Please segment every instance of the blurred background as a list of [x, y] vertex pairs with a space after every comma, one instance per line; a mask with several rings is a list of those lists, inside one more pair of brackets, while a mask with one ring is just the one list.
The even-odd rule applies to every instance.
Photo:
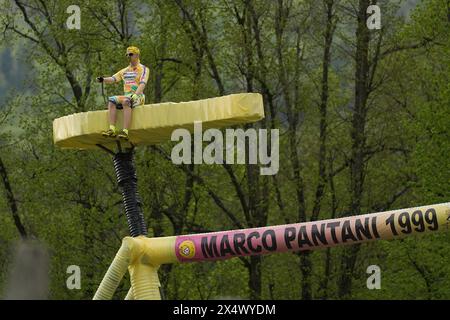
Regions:
[[[280, 170], [276, 176], [259, 176], [259, 165], [173, 165], [170, 160], [171, 143], [139, 148], [136, 153], [138, 183], [150, 236], [163, 236], [270, 225], [331, 218], [449, 201], [450, 44], [449, 37], [450, 11], [448, 0], [377, 1], [381, 14], [381, 29], [367, 29], [369, 0], [172, 0], [112, 1], [0, 0], [0, 293], [2, 298], [45, 299], [91, 299], [96, 289], [128, 230], [110, 156], [100, 151], [76, 151], [55, 149], [52, 140], [52, 119], [69, 114], [106, 108], [96, 76], [113, 74], [127, 65], [124, 53], [127, 46], [134, 45], [141, 49], [141, 62], [150, 68], [150, 80], [145, 92], [148, 103], [195, 100], [240, 92], [258, 92], [263, 95], [266, 119], [246, 127], [280, 129]], [[212, 299], [223, 296], [256, 299], [450, 299], [450, 233], [437, 234], [319, 251], [234, 259], [222, 262], [163, 266], [159, 275], [167, 299]], [[382, 268], [381, 290], [366, 289], [367, 267], [374, 264]], [[66, 28], [68, 6], [76, 4], [81, 10], [80, 30]], [[68, 266], [80, 266], [81, 289], [67, 288]], [[124, 298], [130, 283], [125, 278], [114, 298]], [[119, 94], [123, 88], [121, 84], [106, 86], [106, 95]]]

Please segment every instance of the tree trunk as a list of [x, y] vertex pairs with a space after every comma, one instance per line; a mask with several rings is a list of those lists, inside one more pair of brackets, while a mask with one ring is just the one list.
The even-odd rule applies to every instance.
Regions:
[[252, 300], [260, 300], [261, 298], [261, 256], [251, 256], [249, 260], [250, 260], [248, 269], [249, 271], [249, 278], [250, 298]]
[[[356, 60], [355, 83], [355, 100], [352, 118], [351, 138], [352, 144], [350, 166], [350, 214], [356, 215], [361, 213], [361, 202], [363, 194], [363, 187], [365, 171], [364, 164], [364, 151], [366, 139], [365, 127], [367, 114], [368, 81], [369, 69], [368, 55], [370, 36], [369, 31], [366, 25], [367, 15], [366, 10], [370, 4], [370, 0], [360, 0], [357, 18], [358, 24], [356, 34]], [[351, 293], [352, 280], [353, 272], [360, 247], [360, 245], [354, 245], [344, 251], [341, 262], [342, 269], [338, 287], [338, 294], [340, 298], [349, 298]]]
[[[327, 299], [329, 295], [329, 291], [328, 287], [329, 283], [329, 280], [331, 276], [331, 263], [332, 259], [331, 252], [331, 248], [326, 248], [325, 265], [325, 272], [323, 280], [321, 284], [322, 298]], [[331, 198], [331, 214], [330, 219], [334, 219], [336, 217], [337, 205], [336, 192], [334, 183], [333, 168], [333, 159], [334, 158], [330, 157], [329, 162], [329, 168], [328, 179], [330, 188]]]
[[335, 26], [333, 11], [333, 0], [325, 0], [324, 3], [327, 22], [324, 37], [324, 44], [322, 64], [322, 80], [321, 97], [319, 109], [320, 114], [319, 137], [319, 150], [318, 161], [319, 165], [318, 176], [318, 180], [311, 220], [317, 220], [318, 216], [319, 216], [321, 203], [324, 193], [325, 186], [327, 181], [326, 168], [326, 154], [327, 132], [328, 122], [327, 117], [327, 113], [329, 93], [328, 76], [331, 57], [331, 48]]

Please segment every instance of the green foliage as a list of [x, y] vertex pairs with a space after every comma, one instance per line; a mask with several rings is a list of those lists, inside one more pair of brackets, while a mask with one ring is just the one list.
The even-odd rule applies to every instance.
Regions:
[[[0, 106], [0, 157], [5, 165], [23, 224], [30, 235], [47, 245], [51, 255], [50, 299], [90, 299], [128, 230], [110, 157], [101, 151], [89, 152], [57, 149], [52, 143], [52, 120], [71, 113], [105, 108], [99, 84], [93, 82], [97, 75], [112, 75], [126, 64], [122, 51], [129, 45], [138, 45], [142, 53], [141, 61], [151, 69], [151, 80], [145, 90], [147, 102], [180, 101], [220, 95], [220, 81], [225, 93], [252, 91], [264, 93], [267, 120], [272, 120], [270, 106], [274, 108], [273, 122], [280, 131], [280, 171], [275, 178], [251, 180], [248, 166], [233, 165], [233, 172], [247, 200], [266, 187], [268, 192], [250, 213], [253, 220], [246, 217], [229, 174], [222, 166], [197, 165], [192, 168], [176, 166], [162, 156], [162, 152], [170, 155], [171, 141], [157, 148], [143, 147], [136, 151], [138, 183], [150, 236], [163, 236], [237, 228], [210, 195], [215, 193], [245, 227], [263, 224], [271, 225], [298, 221], [297, 181], [293, 173], [293, 148], [297, 149], [308, 219], [313, 208], [319, 176], [319, 132], [323, 63], [324, 6], [316, 1], [284, 1], [290, 11], [282, 37], [277, 40], [276, 29], [280, 20], [276, 1], [251, 1], [253, 8], [246, 7], [246, 1], [211, 2], [199, 0], [185, 1], [184, 13], [176, 1], [149, 0], [108, 2], [97, 0], [79, 2], [82, 13], [81, 30], [67, 30], [64, 25], [68, 15], [65, 8], [74, 1], [32, 1], [41, 11], [27, 7], [31, 21], [42, 33], [36, 34], [13, 2], [0, 0], [1, 26], [5, 31], [3, 40], [26, 56], [21, 63], [29, 67], [25, 93], [17, 94], [12, 90]], [[369, 52], [371, 59], [378, 59], [368, 103], [365, 147], [367, 152], [361, 213], [450, 201], [449, 123], [450, 117], [450, 47], [447, 11], [444, 1], [434, 0], [419, 4], [407, 23], [395, 15], [398, 6], [384, 2], [381, 6], [383, 31], [372, 31]], [[449, 233], [418, 238], [371, 243], [361, 246], [354, 272], [351, 299], [450, 299]], [[354, 32], [356, 20], [345, 11], [358, 1], [338, 1], [336, 31], [332, 45], [328, 81], [326, 160], [327, 173], [336, 171], [325, 187], [318, 219], [356, 213], [349, 211], [351, 185], [348, 163], [351, 152], [351, 116], [353, 107], [355, 62], [352, 56], [356, 39]], [[238, 258], [226, 261], [175, 265], [160, 272], [165, 296], [172, 299], [250, 298], [248, 265]], [[302, 297], [302, 277], [298, 254], [285, 253], [262, 257], [261, 266], [261, 299], [298, 299]], [[310, 254], [312, 268], [311, 279], [313, 299], [337, 299], [342, 247], [329, 250], [329, 275], [326, 274], [327, 250]], [[4, 289], [12, 246], [19, 237], [0, 180], [0, 292]], [[373, 264], [380, 266], [382, 273], [382, 290], [368, 290], [366, 268]], [[66, 288], [67, 268], [77, 264], [82, 270], [81, 291]], [[300, 119], [294, 135], [297, 143], [292, 147], [286, 97], [294, 102], [291, 109]], [[126, 278], [114, 298], [124, 298], [130, 284]], [[117, 85], [106, 87], [106, 95], [115, 94], [122, 89]], [[269, 204], [266, 212], [258, 211], [264, 201]], [[46, 19], [42, 3], [46, 3], [50, 19]], [[199, 179], [190, 181], [189, 169]], [[269, 127], [271, 123], [262, 121], [258, 126]]]

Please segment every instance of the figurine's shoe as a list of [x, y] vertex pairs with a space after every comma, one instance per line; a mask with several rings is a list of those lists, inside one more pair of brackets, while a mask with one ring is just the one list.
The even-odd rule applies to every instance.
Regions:
[[123, 130], [122, 130], [118, 133], [117, 137], [120, 139], [129, 140], [129, 136], [127, 132]]
[[116, 131], [112, 129], [108, 129], [108, 130], [102, 132], [102, 134], [104, 137], [108, 137], [115, 138], [117, 135]]

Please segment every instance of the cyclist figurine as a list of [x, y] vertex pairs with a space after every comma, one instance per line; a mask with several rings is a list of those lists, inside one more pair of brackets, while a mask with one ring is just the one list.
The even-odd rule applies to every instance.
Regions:
[[[131, 122], [132, 108], [145, 103], [145, 96], [143, 93], [144, 89], [149, 77], [149, 68], [140, 63], [140, 50], [136, 47], [132, 46], [127, 48], [126, 52], [126, 56], [130, 62], [129, 66], [119, 71], [111, 77], [97, 77], [97, 82], [114, 83], [123, 80], [124, 84], [124, 95], [108, 97], [109, 121], [110, 125], [108, 130], [102, 132], [102, 135], [108, 137], [116, 137], [127, 140], [129, 139], [128, 132]], [[123, 129], [119, 132], [117, 130], [115, 126], [116, 122], [116, 109], [123, 109], [124, 115]]]

